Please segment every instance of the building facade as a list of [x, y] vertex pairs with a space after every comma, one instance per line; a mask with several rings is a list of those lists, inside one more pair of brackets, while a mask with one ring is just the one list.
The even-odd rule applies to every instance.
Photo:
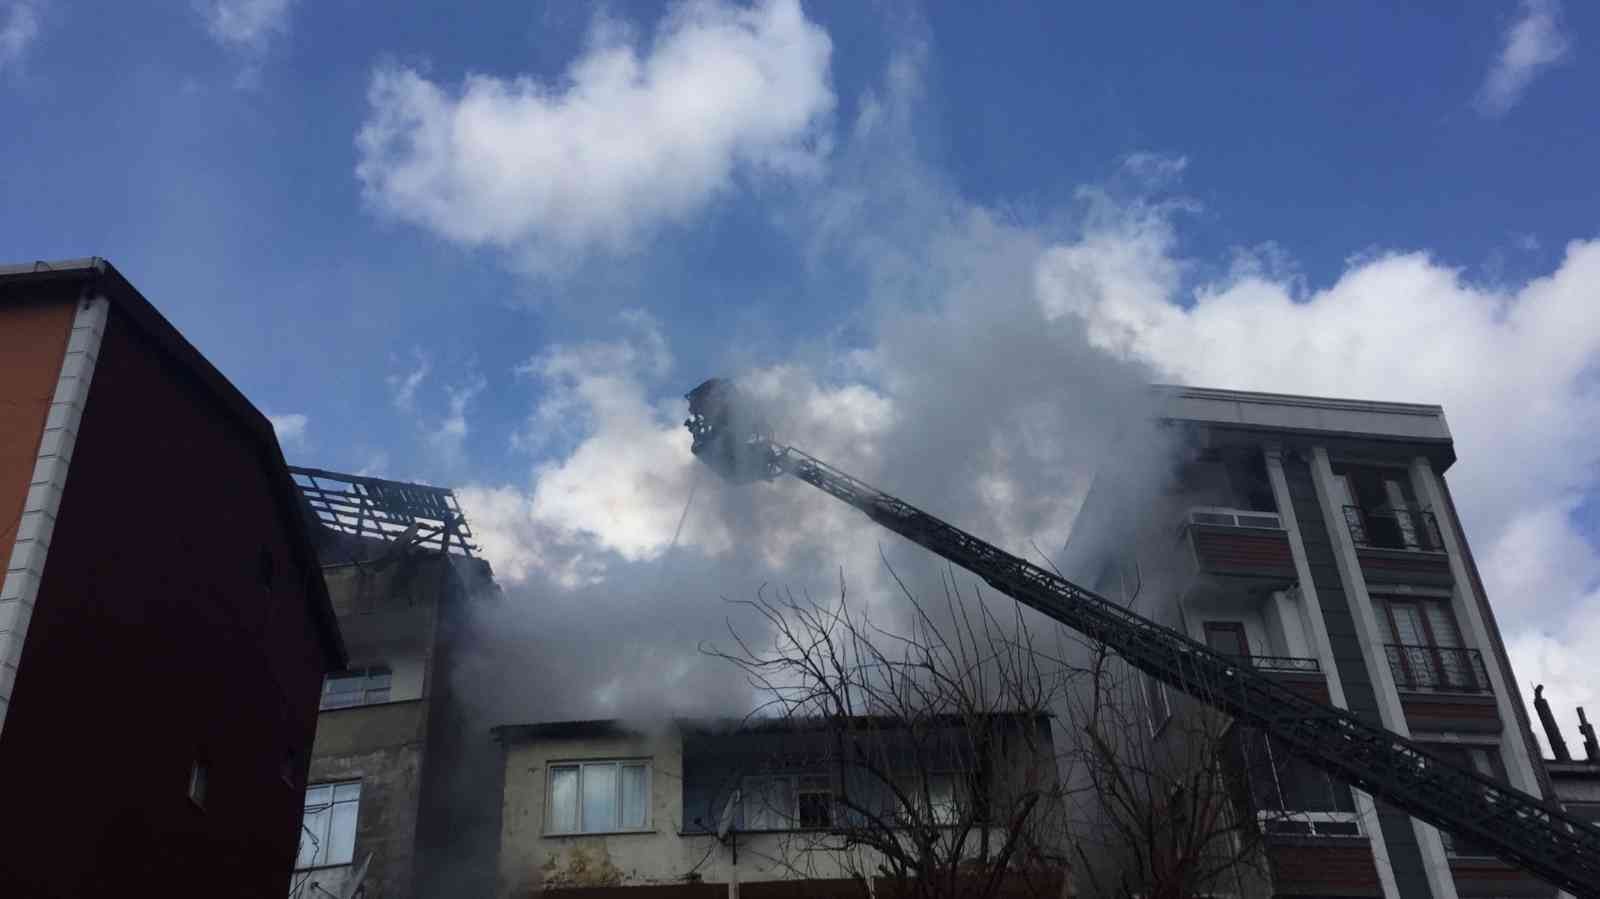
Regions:
[[[907, 725], [862, 717], [840, 729], [790, 722], [680, 721], [636, 728], [614, 721], [556, 722], [495, 728], [503, 750], [503, 803], [499, 847], [500, 895], [637, 899], [685, 899], [896, 896], [908, 893], [910, 880], [893, 858], [900, 840], [912, 852], [918, 833], [965, 863], [921, 867], [955, 876], [995, 876], [1006, 897], [1059, 897], [1065, 894], [1065, 861], [1059, 857], [1059, 821], [1048, 812], [1058, 779], [1048, 716], [996, 715]], [[848, 763], [840, 746], [853, 746]], [[1027, 819], [1021, 827], [997, 823]]]
[[[1176, 465], [1170, 478], [1151, 477], [1137, 484], [1103, 476], [1089, 493], [1066, 551], [1077, 571], [1096, 571], [1096, 590], [1302, 691], [1425, 744], [1438, 754], [1536, 796], [1550, 796], [1520, 694], [1444, 476], [1456, 454], [1440, 407], [1186, 388], [1160, 388], [1162, 436], [1170, 441]], [[1385, 897], [1554, 896], [1554, 890], [1462, 841], [1301, 766], [1280, 762], [1243, 771], [1250, 784], [1242, 794], [1258, 823], [1270, 894]], [[1154, 719], [1179, 712], [1183, 705], [1152, 681], [1144, 691]], [[1270, 743], [1241, 734], [1241, 743], [1270, 758]]]
[[453, 673], [470, 604], [495, 600], [498, 594], [488, 562], [472, 557], [471, 531], [449, 489], [298, 467], [292, 471], [316, 536], [322, 571], [348, 651], [349, 664], [325, 678], [304, 801], [299, 854], [288, 891], [293, 899], [363, 896], [367, 899], [408, 899], [431, 896], [487, 896], [492, 893], [498, 805], [496, 754], [487, 726], [463, 721]]
[[0, 268], [0, 556], [6, 560], [0, 602], [0, 896], [172, 895], [219, 887], [236, 896], [278, 896], [295, 860], [295, 838], [323, 674], [344, 665], [344, 651], [300, 505], [270, 423], [111, 266], [101, 259]]

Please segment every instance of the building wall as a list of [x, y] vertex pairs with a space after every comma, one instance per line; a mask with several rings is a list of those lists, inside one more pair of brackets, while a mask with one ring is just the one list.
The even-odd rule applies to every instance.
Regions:
[[[357, 863], [372, 855], [363, 880], [369, 899], [399, 899], [413, 895], [416, 829], [420, 812], [419, 798], [423, 771], [426, 704], [417, 700], [326, 712], [321, 716], [309, 783], [362, 782], [356, 829], [355, 850]], [[338, 894], [352, 875], [356, 865], [339, 865], [297, 871], [290, 886], [301, 896], [320, 897], [324, 889]]]
[[[240, 426], [185, 369], [166, 356], [113, 305], [107, 323], [19, 672], [0, 754], [0, 790], [6, 810], [25, 809], [26, 815], [0, 814], [0, 840], [8, 863], [0, 866], [0, 896], [178, 895], [225, 884], [230, 896], [280, 897], [294, 860], [304, 775], [310, 754], [320, 680], [333, 650], [314, 625], [310, 571], [297, 570], [290, 547], [299, 512], [280, 503], [271, 478], [284, 477], [281, 459]], [[187, 798], [191, 768], [197, 760], [210, 766], [204, 809]]]
[[354, 857], [351, 863], [297, 871], [289, 887], [296, 896], [322, 896], [321, 890], [338, 891], [370, 855], [363, 880], [369, 899], [407, 899], [415, 894], [416, 847], [430, 705], [428, 686], [443, 584], [441, 562], [404, 555], [384, 561], [324, 566], [324, 574], [352, 668], [386, 664], [393, 670], [389, 703], [328, 710], [319, 713], [308, 785], [360, 780], [362, 789], [357, 818]]
[[[1302, 542], [1321, 609], [1332, 658], [1343, 692], [1347, 708], [1369, 723], [1380, 726], [1393, 726], [1381, 715], [1376, 686], [1361, 645], [1355, 611], [1336, 557], [1335, 533], [1331, 532], [1313, 481], [1312, 465], [1304, 453], [1284, 459], [1284, 470]], [[1423, 853], [1408, 815], [1381, 803], [1377, 807], [1377, 828], [1382, 837], [1394, 883], [1401, 897], [1425, 897], [1431, 894]]]
[[[61, 398], [56, 397], [70, 336], [78, 316], [73, 296], [58, 290], [51, 294], [36, 294], [22, 300], [1, 296], [0, 313], [0, 559], [5, 567], [0, 568], [0, 734], [4, 727], [21, 651], [32, 616], [45, 549], [70, 451], [43, 445], [52, 410], [81, 411], [81, 391], [71, 389]], [[65, 431], [66, 417], [58, 413], [57, 433]]]
[[[855, 895], [859, 890], [851, 872], [878, 870], [879, 857], [867, 850], [820, 850], [814, 832], [738, 832], [729, 845], [714, 837], [720, 815], [706, 810], [706, 784], [715, 779], [724, 785], [717, 793], [726, 801], [727, 786], [743, 767], [723, 765], [720, 777], [713, 777], [701, 760], [685, 765], [685, 741], [675, 729], [657, 733], [600, 737], [510, 740], [505, 747], [498, 895], [509, 898], [542, 894], [575, 897], [610, 888], [682, 889], [686, 884], [715, 885], [719, 896], [731, 895], [726, 885], [740, 882], [743, 896]], [[595, 835], [553, 835], [545, 833], [547, 782], [550, 766], [561, 762], [636, 759], [651, 759], [649, 828], [645, 832]], [[1034, 752], [1019, 752], [995, 765], [997, 784], [1038, 786], [1042, 777], [1054, 785], [1054, 757], [1048, 746]], [[1017, 895], [1039, 895], [1041, 887], [1060, 893], [1065, 886], [1057, 879], [1048, 883], [1008, 884]], [[745, 760], [770, 758], [741, 746], [734, 754]], [[1000, 845], [1005, 835], [997, 829], [989, 834], [992, 845]], [[619, 892], [615, 895], [657, 895], [650, 889], [637, 893]], [[685, 794], [692, 794], [692, 808], [685, 812]], [[693, 743], [703, 752], [707, 737]], [[974, 851], [980, 841], [972, 834]]]
[[[682, 882], [715, 837], [682, 838], [682, 741], [675, 732], [650, 735], [512, 743], [506, 747], [504, 761], [504, 789], [501, 822], [499, 895], [507, 897], [528, 896], [549, 887], [590, 887]], [[554, 761], [642, 758], [651, 759], [649, 831], [598, 836], [546, 836], [546, 787], [549, 768]]]

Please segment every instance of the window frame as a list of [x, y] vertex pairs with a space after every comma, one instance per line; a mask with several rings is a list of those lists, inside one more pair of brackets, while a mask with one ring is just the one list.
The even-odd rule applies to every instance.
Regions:
[[[653, 759], [649, 757], [623, 757], [619, 758], [577, 759], [552, 760], [546, 764], [544, 784], [543, 836], [560, 837], [647, 833], [653, 832]], [[615, 771], [614, 819], [616, 827], [608, 829], [585, 830], [583, 818], [583, 781], [585, 768], [612, 767]], [[556, 829], [552, 788], [557, 769], [577, 768], [578, 776], [574, 796], [574, 830]], [[630, 767], [640, 767], [644, 773], [643, 795], [643, 823], [637, 827], [623, 827], [624, 776], [623, 770]]]
[[[354, 863], [360, 822], [360, 809], [364, 785], [361, 779], [353, 780], [323, 782], [308, 784], [303, 795], [302, 821], [295, 862], [294, 870], [299, 871], [348, 866]], [[302, 865], [301, 860], [304, 839], [311, 829], [306, 820], [306, 813], [311, 807], [308, 800], [312, 791], [326, 787], [329, 792], [328, 802], [320, 810], [327, 813], [326, 824], [321, 834], [310, 834], [319, 842], [312, 848], [312, 859], [310, 863]], [[332, 842], [335, 818], [334, 811], [340, 804], [355, 804], [355, 814], [350, 823], [350, 857], [342, 860], [331, 860], [325, 855], [326, 849]], [[352, 799], [338, 800], [338, 787], [356, 787], [356, 796]], [[319, 854], [324, 856], [321, 861], [316, 860]]]
[[1219, 651], [1211, 643], [1211, 635], [1213, 631], [1235, 634], [1238, 640], [1238, 644], [1243, 650], [1242, 655], [1224, 654], [1236, 658], [1248, 659], [1253, 657], [1252, 651], [1248, 637], [1248, 632], [1244, 622], [1237, 620], [1230, 620], [1214, 621], [1208, 620], [1203, 622], [1203, 632], [1207, 646], [1214, 651]]
[[[1255, 731], [1256, 741], [1265, 753], [1275, 807], [1263, 809], [1256, 783], [1249, 783], [1247, 788], [1257, 821], [1264, 831], [1271, 831], [1271, 822], [1288, 821], [1307, 824], [1308, 836], [1335, 839], [1347, 839], [1363, 836], [1365, 832], [1360, 820], [1360, 809], [1356, 803], [1353, 789], [1307, 762], [1289, 754], [1280, 762], [1273, 738], [1264, 731]], [[1325, 809], [1292, 808], [1288, 801], [1291, 791], [1284, 788], [1285, 774], [1291, 771], [1289, 766], [1296, 764], [1299, 772], [1309, 771], [1326, 783], [1332, 791], [1343, 790], [1350, 809], [1340, 809], [1337, 791], [1329, 795], [1335, 808]], [[1319, 832], [1317, 824], [1354, 824], [1355, 833], [1339, 833]], [[1246, 763], [1247, 779], [1254, 781], [1256, 767]]]
[[[1450, 763], [1460, 766], [1505, 786], [1510, 787], [1509, 776], [1498, 744], [1490, 743], [1449, 741], [1424, 743], [1424, 748]], [[1469, 839], [1460, 838], [1443, 829], [1438, 829], [1447, 858], [1469, 860], [1497, 857]], [[1483, 753], [1489, 771], [1484, 771], [1473, 756], [1474, 751]]]
[[[1458, 685], [1447, 682], [1445, 673], [1448, 669], [1444, 657], [1447, 652], [1469, 653], [1476, 648], [1471, 646], [1456, 614], [1453, 595], [1398, 593], [1377, 593], [1374, 597], [1378, 602], [1387, 630], [1386, 636], [1397, 646], [1415, 646], [1401, 641], [1399, 622], [1395, 615], [1395, 606], [1400, 605], [1414, 608], [1424, 641], [1419, 647], [1425, 650], [1433, 668], [1426, 682], [1419, 678], [1409, 652], [1398, 652], [1399, 663], [1411, 686], [1407, 687], [1396, 685], [1402, 692], [1460, 692]], [[1434, 626], [1434, 616], [1429, 613], [1430, 605], [1442, 611], [1441, 620], [1446, 621], [1453, 630], [1454, 643], [1441, 642]], [[1476, 670], [1471, 670], [1471, 680], [1479, 681]]]
[[[738, 807], [743, 829], [750, 832], [776, 832], [825, 831], [835, 827], [840, 818], [837, 802], [838, 790], [833, 778], [828, 773], [813, 771], [765, 772], [740, 776], [738, 790]], [[755, 782], [778, 782], [782, 784], [793, 815], [786, 815], [780, 810], [776, 816], [781, 821], [780, 826], [754, 827], [749, 801], [757, 792], [751, 788]], [[801, 794], [827, 795], [828, 823], [821, 825], [804, 825], [800, 805]], [[812, 783], [804, 784], [808, 779]]]
[[[392, 702], [393, 669], [389, 664], [372, 664], [329, 673], [324, 676], [322, 690], [319, 696], [319, 712], [362, 707]], [[328, 705], [328, 697], [335, 694], [328, 688], [336, 681], [356, 679], [360, 677], [360, 686], [354, 690], [338, 692], [360, 695], [359, 701], [334, 705]], [[381, 688], [373, 685], [374, 678], [386, 678]], [[373, 698], [375, 693], [382, 693], [382, 698]]]

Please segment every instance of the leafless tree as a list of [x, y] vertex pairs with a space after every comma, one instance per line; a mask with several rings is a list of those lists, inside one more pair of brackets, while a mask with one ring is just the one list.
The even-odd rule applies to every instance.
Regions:
[[1259, 736], [1239, 732], [1226, 716], [1157, 686], [1106, 649], [1054, 626], [1031, 623], [1019, 606], [960, 588], [955, 572], [946, 574], [942, 602], [929, 606], [897, 578], [896, 627], [886, 626], [852, 603], [843, 587], [827, 604], [781, 590], [736, 603], [759, 614], [773, 634], [770, 645], [752, 645], [735, 632], [733, 651], [706, 650], [740, 668], [763, 700], [750, 722], [794, 731], [793, 752], [776, 767], [826, 776], [810, 797], [779, 799], [771, 814], [791, 821], [778, 855], [767, 860], [799, 877], [842, 876], [879, 896], [942, 897], [1061, 896], [1069, 868], [1075, 894], [1110, 899], [1180, 899], [1221, 894], [1248, 896], [1267, 891], [1263, 817], [1252, 810], [1251, 781], [1274, 776], [1273, 760]]
[[1078, 894], [1099, 899], [1184, 899], [1222, 894], [1246, 896], [1262, 893], [1268, 883], [1260, 821], [1249, 811], [1247, 770], [1240, 762], [1255, 761], [1254, 743], [1235, 731], [1228, 717], [1167, 688], [1120, 661], [1102, 646], [1093, 646], [1087, 675], [1068, 702], [1065, 755], [1073, 759], [1081, 788], [1074, 792], [1072, 839]]
[[812, 757], [783, 763], [825, 773], [830, 807], [775, 808], [774, 812], [799, 818], [772, 862], [801, 877], [827, 870], [881, 896], [926, 897], [1060, 896], [1067, 863], [1061, 785], [1051, 738], [1050, 710], [1068, 685], [1047, 655], [1036, 651], [1018, 613], [1003, 621], [981, 597], [962, 594], [951, 576], [941, 608], [929, 609], [901, 585], [907, 616], [903, 628], [882, 627], [865, 609], [853, 608], [842, 585], [837, 601], [823, 604], [782, 591], [739, 602], [762, 616], [774, 636], [770, 646], [752, 646], [735, 631], [735, 652], [707, 651], [738, 666], [765, 700], [751, 721], [790, 728]]

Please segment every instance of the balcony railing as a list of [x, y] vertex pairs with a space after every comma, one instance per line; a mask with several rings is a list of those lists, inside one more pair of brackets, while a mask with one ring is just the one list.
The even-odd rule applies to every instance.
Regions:
[[1389, 644], [1385, 647], [1390, 667], [1398, 688], [1402, 690], [1423, 690], [1468, 693], [1488, 693], [1492, 691], [1480, 651], [1473, 649], [1418, 645]]
[[1344, 507], [1345, 520], [1354, 541], [1358, 546], [1391, 549], [1440, 552], [1444, 549], [1435, 518], [1431, 511], [1415, 507], [1389, 507], [1369, 509], [1352, 505]]
[[1314, 658], [1259, 656], [1248, 656], [1243, 660], [1255, 669], [1263, 671], [1320, 673], [1320, 662]]
[[1283, 530], [1282, 518], [1277, 512], [1215, 507], [1194, 507], [1189, 510], [1189, 522], [1193, 524], [1212, 525], [1231, 527], [1261, 528]]

